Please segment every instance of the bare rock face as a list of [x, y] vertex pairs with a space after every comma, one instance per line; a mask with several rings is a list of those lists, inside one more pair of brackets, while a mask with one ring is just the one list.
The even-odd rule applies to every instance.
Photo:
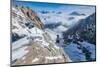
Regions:
[[23, 12], [25, 16], [35, 22], [34, 24], [38, 27], [38, 28], [43, 29], [44, 26], [40, 19], [36, 14], [34, 11], [31, 11], [33, 10], [28, 7], [22, 7], [24, 6], [20, 7], [20, 8], [22, 12], [22, 14]]
[[[25, 34], [25, 35], [22, 39], [26, 37], [26, 39], [25, 40], [21, 40], [21, 38], [20, 38], [20, 42], [22, 42], [21, 45], [19, 45], [20, 44], [20, 43], [14, 43], [13, 41], [12, 45], [15, 45], [13, 46], [12, 47], [12, 60], [13, 58], [12, 63], [13, 61], [12, 65], [22, 65], [35, 64], [39, 64], [54, 63], [58, 63], [71, 62], [70, 58], [65, 54], [63, 49], [61, 47], [57, 46], [57, 45], [50, 36], [50, 32], [49, 34], [48, 31], [45, 31], [44, 26], [40, 19], [34, 11], [28, 7], [16, 6], [17, 7], [13, 7], [12, 10], [12, 33], [16, 33], [17, 36], [17, 34], [20, 35]], [[25, 50], [29, 51], [21, 57], [20, 58], [16, 57], [15, 59], [15, 55], [19, 54], [17, 52], [18, 50], [19, 52], [21, 48], [23, 48], [24, 47], [28, 47], [23, 51], [27, 51]], [[32, 29], [29, 29], [28, 27], [32, 22], [34, 26], [33, 25]], [[19, 40], [18, 38], [15, 42], [18, 42]], [[28, 42], [27, 44], [23, 42], [27, 41]], [[17, 44], [20, 46], [15, 47]], [[29, 24], [27, 24], [28, 22]], [[35, 30], [36, 28], [36, 32]]]

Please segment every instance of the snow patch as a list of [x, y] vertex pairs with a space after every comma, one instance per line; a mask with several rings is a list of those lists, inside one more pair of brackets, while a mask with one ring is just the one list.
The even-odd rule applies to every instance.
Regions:
[[26, 47], [22, 47], [24, 48], [21, 48], [17, 50], [12, 52], [12, 61], [16, 59], [20, 59], [24, 56], [30, 51], [26, 50], [25, 51]]
[[51, 60], [58, 59], [62, 59], [62, 56], [55, 56], [53, 57], [44, 57], [47, 59]]
[[40, 59], [36, 58], [32, 60], [32, 63], [36, 62]]
[[27, 44], [29, 44], [29, 39], [28, 41], [26, 36], [25, 38], [22, 38], [17, 41], [16, 41], [12, 43], [12, 50], [19, 48], [24, 45]]
[[77, 44], [71, 43], [71, 44], [66, 46], [65, 48], [64, 46], [64, 49], [66, 53], [66, 55], [67, 53], [73, 62], [82, 61], [86, 61], [85, 57], [81, 50], [77, 48], [79, 46]]

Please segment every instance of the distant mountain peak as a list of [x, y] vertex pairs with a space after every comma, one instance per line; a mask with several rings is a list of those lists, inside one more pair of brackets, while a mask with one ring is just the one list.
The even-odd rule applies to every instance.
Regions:
[[69, 14], [72, 15], [81, 16], [85, 16], [85, 14], [76, 12], [76, 11], [73, 12]]
[[39, 11], [43, 14], [48, 14], [50, 12], [48, 11]]

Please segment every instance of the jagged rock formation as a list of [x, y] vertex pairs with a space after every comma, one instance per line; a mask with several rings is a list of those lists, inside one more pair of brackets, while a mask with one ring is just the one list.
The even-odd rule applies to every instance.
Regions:
[[15, 6], [13, 7], [12, 8], [12, 65], [20, 65], [35, 64], [39, 64], [52, 63], [56, 63], [71, 62], [70, 58], [66, 55], [61, 47], [57, 46], [53, 40], [50, 36], [50, 32], [49, 34], [48, 31], [45, 31], [44, 26], [42, 22], [35, 12], [31, 9], [29, 7], [19, 6]]
[[17, 6], [19, 7], [16, 6], [17, 8], [21, 10], [21, 11], [26, 17], [27, 18], [35, 22], [34, 24], [38, 27], [38, 28], [43, 29], [44, 25], [43, 27], [43, 24], [40, 19], [36, 14], [36, 12], [32, 11], [33, 10], [28, 7], [20, 6], [21, 7]]

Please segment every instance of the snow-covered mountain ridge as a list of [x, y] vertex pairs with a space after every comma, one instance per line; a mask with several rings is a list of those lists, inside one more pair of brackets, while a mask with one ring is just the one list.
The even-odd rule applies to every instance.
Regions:
[[78, 23], [68, 30], [63, 33], [63, 37], [65, 38], [63, 38], [66, 45], [64, 48], [65, 51], [70, 57], [73, 61], [73, 62], [86, 61], [95, 61], [96, 59], [96, 14], [94, 11], [94, 13], [84, 19], [79, 20]]
[[12, 64], [15, 65], [20, 65], [35, 64], [53, 63], [71, 62], [70, 58], [68, 58], [70, 57], [66, 55], [68, 54], [65, 54], [62, 48], [56, 45], [52, 37], [51, 38], [52, 34], [50, 34], [50, 31], [46, 30], [44, 29], [44, 25], [41, 20], [33, 10], [28, 7], [20, 6], [13, 6], [12, 9]]

